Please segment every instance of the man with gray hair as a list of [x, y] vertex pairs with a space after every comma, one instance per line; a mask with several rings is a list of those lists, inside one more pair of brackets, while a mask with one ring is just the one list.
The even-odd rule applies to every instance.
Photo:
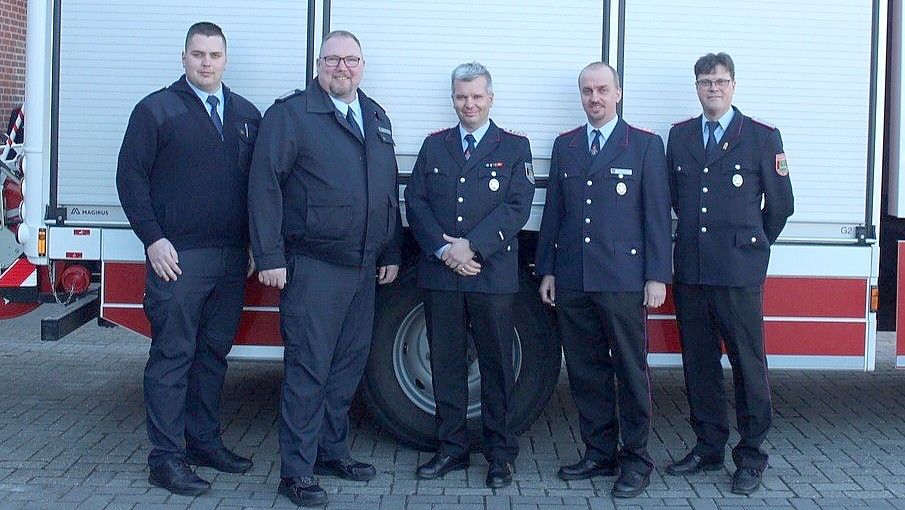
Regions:
[[470, 322], [481, 374], [481, 410], [484, 454], [489, 464], [486, 483], [491, 488], [505, 487], [512, 482], [512, 464], [518, 452], [518, 443], [512, 427], [512, 398], [514, 386], [512, 305], [518, 287], [518, 233], [528, 220], [534, 192], [534, 178], [529, 140], [523, 135], [499, 129], [488, 117], [494, 99], [491, 75], [483, 65], [473, 62], [457, 66], [451, 77], [453, 105], [459, 119], [459, 125], [430, 134], [423, 143], [405, 194], [408, 221], [422, 254], [418, 262], [418, 284], [423, 290], [437, 420], [438, 451], [434, 457], [416, 470], [420, 479], [434, 479], [469, 465], [469, 450], [467, 424], [467, 330]]

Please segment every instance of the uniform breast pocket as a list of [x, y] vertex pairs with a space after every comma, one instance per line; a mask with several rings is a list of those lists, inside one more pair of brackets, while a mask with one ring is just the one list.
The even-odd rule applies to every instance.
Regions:
[[425, 170], [425, 180], [427, 192], [429, 197], [443, 197], [448, 195], [454, 187], [453, 181], [454, 177], [451, 173], [448, 168], [444, 168], [440, 165], [431, 166], [429, 165]]
[[246, 171], [250, 166], [257, 134], [257, 126], [251, 123], [242, 121], [244, 122], [237, 122], [233, 125], [238, 132], [238, 153], [240, 166]]
[[509, 185], [511, 174], [508, 168], [501, 167], [497, 168], [484, 168], [480, 175], [480, 179], [478, 184], [481, 197], [488, 203], [499, 203], [505, 198]]
[[586, 188], [584, 177], [578, 172], [573, 172], [560, 171], [560, 187], [566, 208], [571, 208], [585, 200]]
[[334, 240], [344, 239], [350, 228], [352, 204], [350, 200], [337, 197], [333, 199], [327, 198], [315, 201], [309, 198], [309, 202], [307, 206], [306, 225], [306, 237], [311, 239]]
[[600, 184], [605, 187], [605, 195], [610, 197], [613, 203], [620, 207], [630, 208], [635, 207], [640, 195], [640, 181], [633, 175], [608, 175]]

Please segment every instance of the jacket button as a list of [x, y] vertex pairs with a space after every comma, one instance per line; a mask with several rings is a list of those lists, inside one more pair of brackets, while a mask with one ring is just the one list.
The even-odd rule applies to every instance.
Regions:
[[585, 237], [584, 239], [585, 243], [590, 243], [591, 239], [590, 237]]
[[460, 177], [460, 180], [459, 178], [460, 183], [465, 183], [466, 181], [465, 177]]
[[701, 227], [700, 231], [703, 233], [706, 233], [707, 232], [707, 228], [705, 227]]
[[590, 180], [587, 181], [587, 186], [592, 186], [593, 182]]
[[637, 254], [637, 250], [634, 248], [633, 247], [630, 251], [631, 256], [632, 255], [636, 255]]
[[757, 239], [756, 237], [752, 237], [751, 239], [751, 243], [756, 243]]
[[439, 169], [435, 167], [433, 170], [433, 173], [438, 173], [439, 170], [437, 170]]
[[709, 173], [709, 168], [705, 167], [703, 170], [703, 173]]
[[457, 218], [457, 222], [461, 222], [463, 221], [463, 217], [462, 216], [458, 216]]
[[511, 245], [507, 245], [507, 252], [510, 251], [511, 251]]
[[586, 200], [586, 204], [589, 205], [593, 204], [592, 203], [592, 201], [590, 198]]
[[709, 191], [708, 187], [703, 187], [702, 189], [703, 193], [708, 193]]
[[701, 210], [702, 213], [707, 213], [707, 209], [706, 207], [702, 207]]
[[462, 197], [458, 197], [458, 199], [457, 199], [459, 203], [460, 203], [464, 202], [464, 198]]
[[590, 218], [585, 218], [585, 222], [586, 224], [590, 224], [591, 220]]

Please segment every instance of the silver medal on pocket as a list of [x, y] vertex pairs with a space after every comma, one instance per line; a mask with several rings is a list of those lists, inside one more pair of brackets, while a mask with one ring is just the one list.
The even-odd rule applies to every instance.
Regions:
[[741, 187], [743, 183], [743, 177], [739, 174], [734, 174], [732, 178], [732, 184], [736, 187]]
[[500, 185], [499, 181], [495, 178], [494, 178], [489, 181], [488, 185], [490, 190], [494, 192], [498, 191], [500, 186]]
[[623, 182], [619, 182], [616, 186], [616, 190], [617, 194], [621, 196], [626, 194], [627, 190], [627, 185]]

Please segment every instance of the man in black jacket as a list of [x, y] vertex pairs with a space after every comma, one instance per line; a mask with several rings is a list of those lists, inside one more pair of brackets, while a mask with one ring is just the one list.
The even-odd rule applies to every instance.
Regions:
[[358, 89], [365, 65], [359, 40], [347, 31], [335, 31], [325, 36], [320, 49], [317, 80], [304, 91], [295, 91], [277, 100], [265, 113], [251, 170], [249, 201], [252, 246], [262, 283], [282, 289], [280, 304], [281, 333], [285, 347], [280, 422], [281, 481], [278, 490], [297, 505], [322, 506], [328, 498], [313, 475], [329, 475], [357, 481], [370, 480], [377, 474], [374, 466], [351, 459], [347, 443], [349, 406], [365, 368], [372, 338], [376, 274], [378, 284], [389, 284], [396, 278], [401, 257], [401, 219], [399, 214], [397, 172], [391, 124], [383, 108]]
[[117, 184], [120, 201], [134, 231], [147, 249], [147, 273], [144, 306], [153, 335], [144, 381], [148, 433], [152, 448], [148, 458], [151, 484], [185, 495], [199, 495], [211, 485], [197, 476], [187, 464], [209, 466], [223, 472], [240, 473], [252, 468], [251, 460], [234, 454], [224, 446], [220, 438], [219, 405], [227, 365], [226, 356], [231, 348], [242, 309], [248, 263], [246, 195], [248, 170], [260, 114], [255, 106], [220, 83], [226, 62], [226, 41], [220, 27], [203, 21], [189, 28], [182, 60], [186, 74], [168, 87], [143, 98], [133, 110], [119, 154]]

